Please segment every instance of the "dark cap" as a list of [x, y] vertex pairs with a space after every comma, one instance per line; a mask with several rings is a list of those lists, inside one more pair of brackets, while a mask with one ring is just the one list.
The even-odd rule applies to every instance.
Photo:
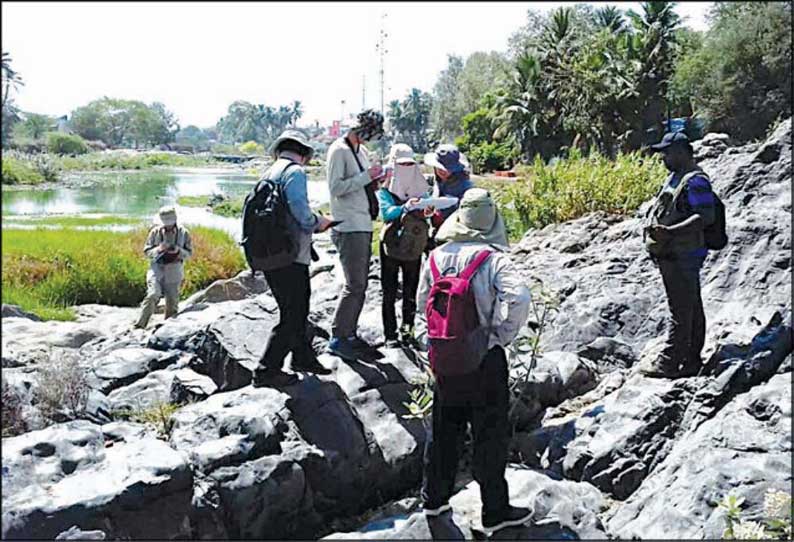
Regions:
[[684, 145], [691, 143], [689, 139], [685, 133], [680, 131], [670, 132], [665, 134], [660, 142], [649, 147], [656, 151], [663, 151], [675, 144]]

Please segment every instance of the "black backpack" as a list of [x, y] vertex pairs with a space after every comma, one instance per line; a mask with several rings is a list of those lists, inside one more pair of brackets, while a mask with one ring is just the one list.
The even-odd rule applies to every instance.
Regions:
[[704, 229], [704, 239], [706, 247], [711, 250], [720, 250], [726, 246], [728, 242], [726, 227], [725, 207], [723, 203], [716, 193], [713, 193], [714, 203], [715, 221], [711, 225]]
[[[266, 271], [286, 267], [294, 262], [298, 252], [298, 244], [292, 236], [289, 211], [282, 184], [270, 178], [269, 172], [245, 198], [242, 213], [242, 245], [249, 267], [255, 271]], [[283, 175], [295, 162], [286, 166], [280, 175]]]
[[[712, 185], [712, 192], [714, 200], [714, 222], [704, 229], [704, 240], [706, 247], [710, 250], [721, 250], [727, 245], [728, 239], [726, 229], [726, 221], [725, 208], [724, 204], [714, 190]], [[695, 174], [703, 176], [711, 182], [710, 176], [701, 171], [695, 172]]]

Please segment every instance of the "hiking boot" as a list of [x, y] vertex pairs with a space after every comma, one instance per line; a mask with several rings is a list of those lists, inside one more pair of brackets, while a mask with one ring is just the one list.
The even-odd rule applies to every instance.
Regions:
[[532, 517], [532, 511], [527, 508], [522, 508], [510, 506], [497, 517], [483, 517], [482, 521], [484, 530], [489, 537], [497, 531], [509, 527], [514, 527], [523, 525], [529, 522]]
[[433, 508], [423, 507], [423, 512], [426, 517], [437, 517], [452, 510], [451, 505], [447, 503], [440, 506]]
[[299, 379], [294, 373], [287, 373], [279, 369], [261, 368], [262, 367], [255, 369], [252, 380], [252, 385], [255, 387], [285, 387], [293, 385], [297, 383]]
[[418, 343], [414, 336], [414, 331], [413, 327], [403, 326], [400, 330], [400, 341], [403, 345], [414, 348], [418, 347]]
[[696, 376], [700, 373], [704, 366], [701, 359], [694, 359], [686, 361], [680, 371], [679, 376], [684, 377], [691, 377]]
[[312, 356], [303, 358], [293, 359], [292, 364], [292, 370], [297, 371], [313, 373], [319, 375], [328, 375], [332, 373], [332, 371], [321, 364], [317, 359], [318, 358]]
[[353, 346], [351, 339], [333, 337], [328, 344], [328, 352], [333, 355], [335, 355], [343, 359], [351, 361], [356, 361], [361, 353]]
[[668, 360], [664, 358], [657, 358], [657, 359], [640, 367], [639, 369], [639, 373], [645, 376], [655, 378], [667, 378], [674, 379], [678, 377], [679, 375], [678, 369]]

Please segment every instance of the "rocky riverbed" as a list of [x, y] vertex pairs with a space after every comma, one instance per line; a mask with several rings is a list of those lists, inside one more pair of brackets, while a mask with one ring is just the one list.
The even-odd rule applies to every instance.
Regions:
[[[147, 331], [129, 329], [138, 310], [84, 305], [77, 322], [41, 322], [9, 307], [3, 307], [2, 376], [23, 400], [21, 410], [35, 430], [3, 439], [3, 538], [105, 537], [110, 538], [356, 538], [360, 539], [479, 538], [479, 490], [463, 464], [451, 518], [428, 523], [417, 502], [425, 429], [421, 421], [404, 418], [409, 393], [423, 373], [415, 352], [380, 347], [381, 358], [352, 363], [324, 354], [319, 360], [334, 371], [327, 376], [302, 375], [298, 385], [282, 390], [250, 387], [250, 376], [276, 318], [276, 306], [263, 279], [246, 274], [215, 284], [182, 304], [180, 315], [164, 323], [159, 315]], [[636, 369], [658, 349], [668, 311], [660, 276], [642, 250], [639, 219], [596, 214], [529, 233], [512, 250], [512, 257], [536, 293], [542, 285], [560, 305], [543, 337], [544, 353], [527, 382], [520, 387], [508, 482], [513, 503], [533, 508], [533, 525], [499, 533], [506, 538], [719, 538], [725, 523], [717, 504], [729, 491], [745, 498], [744, 513], [750, 519], [759, 519], [765, 490], [790, 488], [791, 481], [791, 121], [787, 120], [763, 143], [731, 148], [724, 137], [710, 136], [698, 145], [699, 157], [727, 208], [729, 247], [708, 257], [702, 277], [708, 331], [704, 371], [698, 376], [673, 380], [644, 378]], [[36, 373], [65, 356], [76, 357], [90, 384], [86, 411], [75, 419], [37, 428]], [[312, 323], [316, 348], [325, 346], [342, 276], [327, 238], [319, 240], [323, 260], [313, 267]], [[382, 343], [377, 261], [373, 263], [360, 334], [371, 342]], [[175, 412], [162, 424], [124, 420], [118, 413], [174, 404]], [[520, 366], [528, 354], [518, 351], [512, 363]]]

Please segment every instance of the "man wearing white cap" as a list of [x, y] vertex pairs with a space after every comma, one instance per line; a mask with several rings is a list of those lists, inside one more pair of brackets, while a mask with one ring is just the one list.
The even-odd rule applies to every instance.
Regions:
[[144, 246], [144, 253], [150, 260], [150, 268], [147, 273], [147, 295], [141, 306], [141, 314], [135, 326], [139, 328], [145, 328], [154, 311], [161, 297], [166, 297], [165, 319], [175, 315], [177, 311], [180, 287], [184, 277], [183, 262], [192, 256], [192, 242], [188, 230], [177, 224], [177, 215], [173, 206], [161, 207], [159, 214], [159, 219], [161, 224], [155, 225], [150, 231]]

